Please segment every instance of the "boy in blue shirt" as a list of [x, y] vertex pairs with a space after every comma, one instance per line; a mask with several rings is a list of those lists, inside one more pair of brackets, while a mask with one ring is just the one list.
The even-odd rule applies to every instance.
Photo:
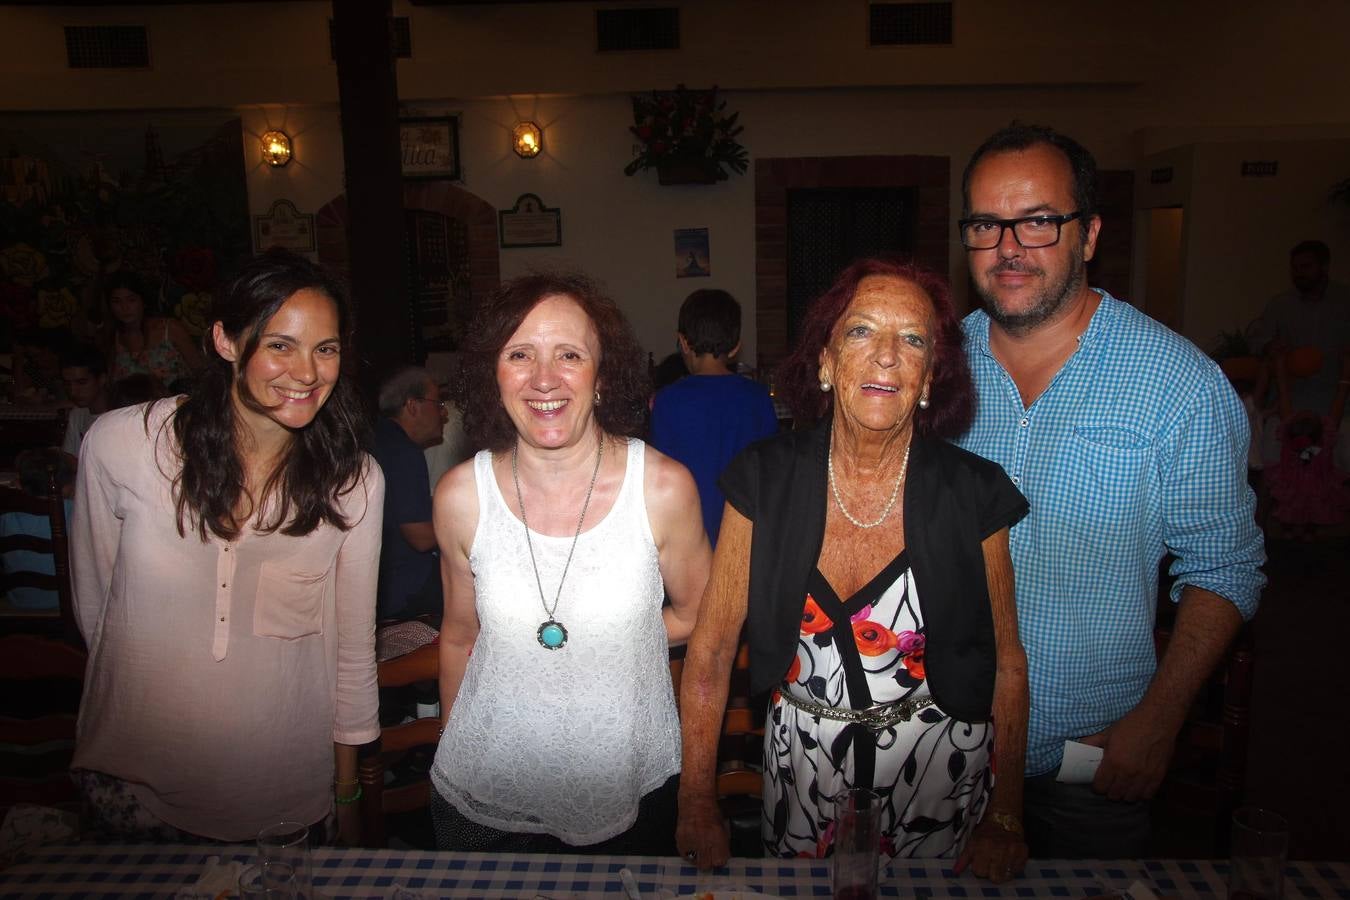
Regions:
[[688, 295], [679, 312], [677, 337], [681, 354], [690, 374], [656, 393], [653, 405], [650, 434], [651, 445], [685, 465], [693, 475], [699, 491], [704, 525], [711, 543], [716, 544], [725, 500], [716, 482], [727, 465], [746, 445], [777, 432], [777, 418], [766, 388], [733, 372], [729, 361], [740, 349], [741, 307], [727, 291], [704, 288]]

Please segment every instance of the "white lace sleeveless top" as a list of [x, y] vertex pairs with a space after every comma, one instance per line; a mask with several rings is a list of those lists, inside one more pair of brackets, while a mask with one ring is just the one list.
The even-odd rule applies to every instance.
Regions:
[[[542, 607], [521, 521], [508, 508], [492, 472], [490, 452], [478, 452], [474, 461], [480, 516], [469, 556], [480, 630], [433, 763], [432, 780], [438, 791], [466, 817], [488, 827], [511, 832], [546, 832], [576, 846], [595, 843], [624, 832], [635, 822], [640, 798], [680, 770], [680, 734], [668, 664], [668, 643], [662, 615], [663, 585], [643, 494], [644, 442], [632, 438], [627, 445], [626, 476], [613, 507], [601, 522], [580, 535], [554, 616], [568, 631], [566, 646], [552, 651], [540, 645], [536, 633], [547, 617]], [[573, 538], [530, 533], [545, 597], [552, 601]]]

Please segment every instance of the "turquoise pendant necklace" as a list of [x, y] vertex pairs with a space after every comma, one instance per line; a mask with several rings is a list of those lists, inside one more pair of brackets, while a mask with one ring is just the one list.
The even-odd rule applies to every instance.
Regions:
[[564, 581], [579, 538], [597, 479], [604, 448], [604, 432], [601, 430], [594, 471], [587, 491], [571, 546], [566, 560], [552, 607], [548, 605], [545, 599], [535, 557], [518, 476], [518, 439], [512, 450], [512, 475], [522, 522], [525, 528], [527, 544], [541, 604], [547, 617], [539, 626], [536, 637], [541, 646], [549, 650], [558, 650], [567, 644], [568, 633], [564, 625], [555, 618]]

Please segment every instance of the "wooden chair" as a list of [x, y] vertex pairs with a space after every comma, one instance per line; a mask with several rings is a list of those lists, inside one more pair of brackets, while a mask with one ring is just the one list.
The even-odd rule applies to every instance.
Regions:
[[[1227, 856], [1232, 811], [1243, 802], [1250, 727], [1250, 712], [1255, 656], [1250, 627], [1244, 626], [1189, 710], [1178, 739], [1168, 770], [1155, 801], [1155, 814], [1168, 817], [1207, 820], [1212, 847], [1202, 848], [1217, 856]], [[1168, 629], [1157, 629], [1154, 638], [1161, 654], [1171, 636]]]
[[83, 650], [66, 642], [31, 634], [11, 634], [0, 637], [0, 730], [0, 815], [16, 802], [77, 809], [77, 794], [68, 773], [75, 740], [76, 719], [83, 683], [86, 655]]
[[[358, 775], [362, 792], [360, 809], [363, 846], [384, 847], [387, 840], [386, 815], [407, 812], [429, 807], [430, 783], [428, 776], [419, 777], [409, 783], [385, 787], [385, 771], [417, 748], [427, 746], [434, 748], [439, 739], [440, 721], [439, 717], [422, 717], [412, 721], [383, 727], [374, 751], [365, 756], [359, 764]], [[378, 663], [378, 683], [381, 688], [404, 687], [426, 681], [437, 681], [439, 645], [431, 642], [410, 653]]]
[[9, 607], [0, 617], [0, 633], [27, 632], [59, 636], [82, 647], [73, 612], [73, 600], [69, 564], [69, 550], [64, 501], [56, 485], [55, 472], [50, 472], [48, 497], [38, 498], [14, 488], [0, 486], [0, 513], [24, 513], [47, 518], [51, 535], [49, 539], [17, 534], [0, 537], [0, 554], [17, 550], [52, 555], [54, 574], [26, 571], [0, 570], [0, 595], [6, 595], [14, 588], [23, 587], [56, 592], [59, 607], [55, 614], [21, 611]]
[[763, 857], [761, 833], [762, 758], [763, 754], [765, 703], [750, 696], [749, 650], [746, 641], [741, 642], [732, 671], [727, 706], [718, 748], [717, 794], [730, 833], [731, 851], [734, 856]]

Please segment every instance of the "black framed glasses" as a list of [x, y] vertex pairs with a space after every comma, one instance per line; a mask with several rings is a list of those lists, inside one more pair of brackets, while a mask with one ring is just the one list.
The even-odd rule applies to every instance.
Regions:
[[442, 399], [432, 398], [426, 398], [419, 397], [409, 399], [419, 402], [427, 402], [436, 404], [441, 410], [445, 410], [447, 407], [447, 401]]
[[958, 221], [958, 229], [963, 246], [968, 249], [979, 250], [996, 248], [1001, 242], [1005, 229], [1011, 228], [1015, 238], [1021, 247], [1028, 249], [1042, 248], [1054, 245], [1060, 240], [1062, 226], [1066, 223], [1083, 217], [1082, 210], [1066, 214], [1043, 214], [1010, 219], [980, 218], [962, 219]]

